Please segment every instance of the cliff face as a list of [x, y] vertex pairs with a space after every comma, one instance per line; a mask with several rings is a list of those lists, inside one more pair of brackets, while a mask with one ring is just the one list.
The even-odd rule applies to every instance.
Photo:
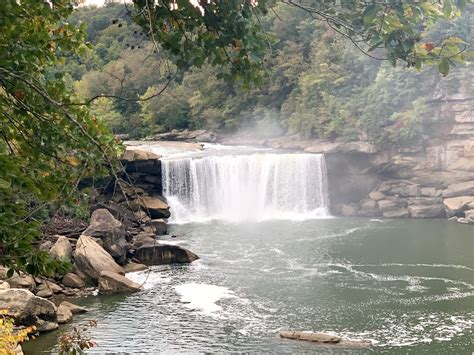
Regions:
[[[474, 188], [474, 117], [473, 113], [474, 95], [472, 87], [474, 73], [467, 73], [468, 78], [460, 78], [455, 76], [449, 80], [459, 80], [460, 84], [458, 90], [454, 91], [444, 83], [440, 84], [430, 103], [433, 108], [434, 115], [423, 142], [419, 147], [408, 148], [398, 148], [367, 155], [369, 160], [367, 172], [367, 181], [375, 181], [374, 174], [379, 180], [373, 191], [359, 201], [347, 198], [344, 204], [339, 203], [342, 198], [335, 198], [334, 212], [350, 216], [373, 216], [422, 218], [452, 216], [464, 217], [470, 215], [469, 210], [474, 209]], [[463, 217], [460, 222], [468, 222]], [[366, 181], [362, 184], [366, 187]]]

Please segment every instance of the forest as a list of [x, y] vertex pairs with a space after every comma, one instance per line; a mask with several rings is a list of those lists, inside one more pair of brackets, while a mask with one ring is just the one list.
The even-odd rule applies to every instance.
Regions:
[[[145, 138], [157, 133], [178, 129], [209, 129], [228, 133], [250, 128], [269, 134], [298, 134], [302, 137], [355, 140], [360, 139], [369, 140], [380, 146], [398, 144], [417, 144], [429, 130], [432, 119], [429, 103], [437, 87], [443, 85], [454, 88], [473, 65], [459, 64], [451, 68], [453, 75], [443, 78], [437, 67], [407, 68], [402, 64], [395, 68], [382, 56], [364, 54], [356, 45], [327, 25], [298, 8], [280, 4], [260, 20], [270, 48], [264, 59], [264, 76], [260, 84], [246, 87], [219, 77], [220, 69], [209, 64], [198, 68], [190, 66], [178, 69], [166, 51], [155, 49], [152, 42], [134, 22], [123, 5], [111, 3], [103, 7], [83, 7], [74, 12], [70, 18], [72, 24], [87, 24], [87, 39], [90, 43], [86, 56], [69, 58], [60, 70], [64, 71], [69, 86], [82, 101], [101, 95], [106, 95], [92, 102], [92, 110], [97, 117], [104, 120], [115, 133], [128, 134], [133, 138]], [[474, 6], [468, 6], [463, 16], [450, 23], [440, 23], [430, 30], [425, 41], [436, 42], [443, 36], [455, 36], [466, 39], [471, 38], [474, 25]]]

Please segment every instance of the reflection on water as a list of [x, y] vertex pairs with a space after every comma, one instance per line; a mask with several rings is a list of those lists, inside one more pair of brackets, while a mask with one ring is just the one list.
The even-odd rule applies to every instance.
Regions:
[[[474, 308], [472, 227], [449, 223], [444, 220], [413, 220], [393, 221], [336, 219], [297, 222], [273, 221], [255, 224], [231, 224], [214, 222], [173, 226], [173, 233], [183, 237], [177, 240], [203, 258], [191, 265], [157, 266], [150, 272], [139, 272], [131, 275], [136, 281], [145, 282], [145, 290], [127, 297], [90, 297], [80, 301], [92, 310], [78, 319], [98, 319], [98, 327], [91, 334], [98, 345], [92, 352], [163, 353], [232, 352], [300, 353], [309, 352], [329, 353], [329, 348], [320, 348], [314, 344], [278, 339], [277, 332], [281, 329], [292, 329], [326, 331], [357, 339], [371, 339], [375, 345], [371, 352], [405, 353], [470, 353]], [[28, 349], [51, 351], [58, 333], [50, 333], [30, 343]], [[359, 349], [345, 353], [363, 353]]]

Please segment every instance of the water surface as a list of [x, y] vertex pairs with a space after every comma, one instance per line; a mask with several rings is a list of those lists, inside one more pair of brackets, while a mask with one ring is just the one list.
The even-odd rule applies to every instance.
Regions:
[[[333, 350], [310, 343], [279, 339], [277, 332], [283, 329], [325, 331], [356, 339], [371, 339], [375, 345], [369, 352], [398, 354], [470, 354], [473, 350], [471, 341], [474, 311], [473, 250], [473, 227], [440, 220], [372, 220], [335, 218], [303, 221], [274, 221], [240, 224], [214, 222], [174, 225], [171, 231], [180, 237], [169, 240], [195, 251], [202, 259], [190, 265], [154, 267], [150, 272], [128, 274], [136, 280], [145, 282], [143, 291], [130, 296], [92, 297], [76, 302], [88, 306], [91, 311], [75, 320], [96, 319], [99, 325], [91, 334], [98, 346], [92, 352], [157, 353], [328, 353]], [[43, 336], [27, 345], [29, 350], [52, 352], [59, 334], [68, 329], [69, 325]], [[367, 351], [336, 349], [337, 353], [367, 353]]]

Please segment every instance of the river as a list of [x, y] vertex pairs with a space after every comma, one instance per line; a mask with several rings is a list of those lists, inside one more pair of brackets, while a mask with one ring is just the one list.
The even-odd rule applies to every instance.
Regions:
[[[179, 244], [197, 253], [201, 259], [189, 265], [156, 266], [149, 271], [127, 274], [131, 278], [144, 284], [144, 291], [128, 296], [90, 297], [75, 302], [91, 309], [88, 314], [75, 317], [76, 321], [95, 319], [99, 324], [90, 334], [96, 345], [92, 353], [264, 353], [351, 353], [432, 354], [436, 353], [471, 354], [474, 311], [474, 286], [473, 227], [442, 220], [394, 220], [333, 218], [328, 216], [326, 202], [319, 189], [313, 196], [304, 189], [315, 181], [293, 179], [292, 192], [302, 194], [295, 199], [303, 203], [293, 204], [275, 192], [280, 186], [275, 175], [278, 169], [264, 171], [249, 165], [242, 169], [233, 170], [251, 191], [256, 174], [269, 181], [264, 185], [273, 187], [262, 195], [257, 193], [246, 194], [238, 189], [220, 200], [216, 197], [194, 200], [191, 195], [210, 196], [201, 189], [227, 182], [233, 177], [209, 169], [216, 160], [210, 159], [208, 168], [198, 167], [194, 171], [207, 171], [206, 187], [195, 188], [191, 194], [168, 187], [168, 195], [176, 197], [185, 213], [175, 219], [169, 230], [177, 238], [165, 237], [166, 242]], [[310, 343], [279, 339], [277, 331], [286, 329], [323, 331], [354, 339], [370, 339], [374, 345], [370, 350], [333, 349]], [[58, 335], [72, 327], [67, 324], [58, 331], [43, 335], [26, 346], [26, 354], [36, 351], [52, 352], [57, 345]], [[236, 219], [225, 206], [240, 197], [249, 204]], [[305, 170], [320, 171], [323, 161], [313, 158]], [[219, 162], [232, 167], [236, 161], [229, 158]], [[319, 185], [324, 184], [324, 176], [318, 176]], [[247, 218], [246, 210], [251, 210], [253, 218]], [[192, 185], [192, 176], [188, 175], [188, 186]], [[270, 218], [269, 207], [276, 218]]]

